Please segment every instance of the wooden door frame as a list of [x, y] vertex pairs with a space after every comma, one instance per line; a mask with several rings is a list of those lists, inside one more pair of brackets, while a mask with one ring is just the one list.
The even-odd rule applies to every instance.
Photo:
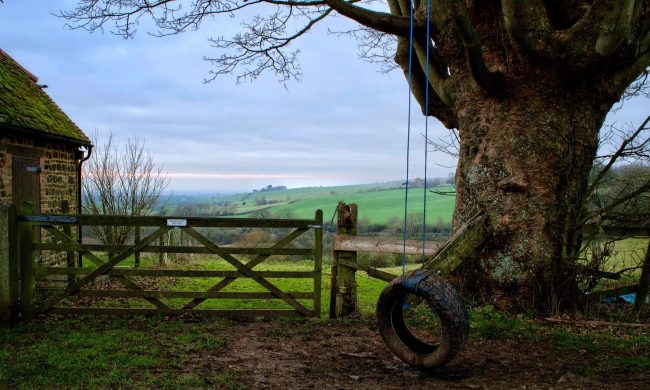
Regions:
[[43, 170], [42, 165], [42, 158], [44, 155], [43, 151], [35, 148], [17, 145], [7, 145], [7, 154], [9, 154], [11, 158], [11, 167], [12, 203], [15, 204], [18, 209], [23, 206], [15, 199], [16, 190], [15, 165], [14, 163], [15, 159], [36, 160], [38, 161], [38, 168], [40, 169], [38, 178], [37, 193], [37, 200], [34, 205], [34, 211], [38, 213], [41, 211], [42, 191], [42, 187], [40, 178], [40, 174]]

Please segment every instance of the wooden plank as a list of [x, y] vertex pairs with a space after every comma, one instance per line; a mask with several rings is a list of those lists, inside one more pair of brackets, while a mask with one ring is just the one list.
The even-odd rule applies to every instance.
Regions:
[[341, 259], [339, 262], [340, 265], [351, 268], [356, 270], [365, 271], [368, 275], [377, 279], [383, 280], [389, 282], [396, 278], [397, 276], [393, 274], [370, 267], [356, 263], [351, 262], [344, 259]]
[[[320, 318], [321, 314], [322, 270], [322, 254], [323, 244], [322, 240], [323, 232], [323, 228], [315, 228], [314, 251], [314, 297], [313, 310], [314, 316]], [[316, 211], [315, 219], [318, 222], [317, 225], [323, 226], [323, 213], [320, 209]]]
[[[132, 247], [133, 245], [80, 244], [67, 242], [69, 243], [40, 243], [35, 245], [35, 249], [40, 250], [54, 250], [64, 252], [72, 251], [95, 252], [102, 252], [117, 253]], [[220, 246], [230, 254], [269, 255], [286, 255], [309, 256], [313, 255], [313, 249], [309, 248], [280, 248], [276, 249], [270, 248], [254, 248], [236, 247]], [[157, 245], [153, 246], [149, 245], [142, 248], [141, 252], [154, 253], [180, 253], [203, 254], [212, 254], [212, 252], [204, 247], [178, 246], [161, 246]]]
[[[350, 315], [356, 311], [356, 300], [357, 288], [354, 268], [342, 266], [342, 261], [347, 261], [351, 263], [357, 263], [357, 251], [350, 251], [334, 250], [333, 255], [334, 260], [333, 263], [337, 265], [333, 270], [333, 275], [332, 294], [332, 300], [330, 304], [330, 318], [337, 318]], [[339, 201], [337, 208], [338, 219], [337, 222], [337, 235], [343, 235], [354, 236], [357, 232], [357, 221], [358, 209], [356, 204], [352, 204], [348, 205]]]
[[[247, 276], [238, 271], [206, 270], [187, 270], [165, 269], [145, 269], [121, 268], [115, 267], [104, 275], [117, 276], [161, 277], [206, 277], [241, 278], [247, 278]], [[48, 275], [85, 275], [92, 271], [92, 268], [42, 267], [38, 266], [34, 268], [37, 276], [42, 277]], [[287, 278], [314, 278], [315, 271], [252, 271], [261, 277], [282, 279]]]
[[[129, 288], [135, 292], [141, 292], [145, 290], [136, 283], [130, 279], [124, 276], [117, 276], [113, 278], [121, 283], [126, 287]], [[161, 301], [156, 297], [147, 296], [143, 298], [155, 306], [160, 309], [169, 309], [170, 307], [165, 303]]]
[[[396, 239], [391, 237], [367, 237], [347, 235], [337, 235], [334, 236], [333, 248], [336, 251], [369, 252], [380, 253], [392, 253], [399, 254], [404, 253], [404, 241], [400, 239]], [[418, 255], [422, 255], [422, 241], [418, 240], [406, 240], [406, 254]], [[445, 243], [438, 241], [427, 241], [425, 247], [425, 255], [433, 255]]]
[[[69, 267], [74, 267], [75, 265], [74, 256], [74, 252], [70, 251], [67, 251], [66, 256], [66, 265]], [[72, 238], [72, 225], [63, 225], [62, 230], [63, 234], [67, 236]], [[61, 211], [63, 213], [69, 213], [70, 211], [68, 201], [62, 202]], [[35, 244], [35, 249], [38, 250], [38, 249]]]
[[[55, 236], [63, 242], [57, 243], [39, 244], [38, 250], [77, 251], [90, 259], [98, 266], [90, 270], [76, 268], [62, 269], [58, 267], [38, 267], [39, 275], [55, 274], [78, 275], [83, 278], [69, 282], [68, 288], [62, 289], [48, 301], [51, 309], [64, 297], [73, 293], [98, 295], [111, 294], [121, 297], [131, 296], [152, 299], [175, 297], [184, 298], [191, 298], [194, 306], [203, 300], [212, 297], [229, 297], [233, 299], [282, 299], [297, 310], [286, 311], [294, 315], [313, 316], [319, 314], [319, 310], [310, 310], [295, 299], [312, 299], [317, 306], [316, 291], [304, 292], [283, 292], [265, 278], [314, 278], [316, 270], [320, 271], [320, 267], [315, 267], [315, 271], [267, 271], [255, 272], [250, 269], [273, 255], [295, 255], [320, 257], [314, 248], [283, 248], [302, 234], [312, 228], [322, 228], [322, 212], [320, 220], [276, 220], [201, 218], [176, 218], [186, 220], [189, 227], [183, 228], [196, 234], [191, 236], [206, 248], [185, 247], [181, 244], [163, 248], [150, 244], [168, 230], [166, 217], [95, 216], [73, 215], [52, 216], [44, 215], [26, 215], [23, 219], [46, 229], [56, 231]], [[236, 267], [238, 271], [184, 270], [139, 270], [114, 268], [131, 255], [142, 251], [164, 253], [206, 253], [217, 254]], [[135, 245], [110, 246], [96, 245], [81, 245], [53, 226], [70, 224], [85, 225], [118, 225], [163, 226], [142, 241], [137, 240]], [[293, 232], [269, 248], [247, 248], [231, 247], [221, 248], [190, 227], [213, 227], [275, 227], [279, 228], [298, 227]], [[186, 275], [196, 277], [225, 277], [220, 283], [213, 287], [216, 291], [202, 292], [149, 291], [144, 290], [126, 276], [146, 276], [173, 276]], [[91, 292], [81, 288], [102, 274], [109, 275], [132, 289], [115, 292]], [[251, 278], [269, 291], [244, 293], [218, 291], [239, 277]], [[167, 306], [143, 310], [151, 313], [164, 313], [181, 314], [189, 311], [181, 309], [172, 309]], [[257, 256], [245, 265], [232, 256], [234, 254], [253, 254]], [[91, 252], [103, 250], [115, 254], [106, 263]], [[244, 316], [265, 314], [264, 311], [249, 311]]]
[[[233, 282], [237, 278], [224, 278], [207, 290], [210, 292], [217, 292], [221, 290]], [[199, 298], [195, 298], [182, 307], [182, 309], [187, 310], [191, 310], [200, 304], [205, 301], [205, 299]]]
[[[81, 289], [75, 293], [75, 296], [92, 297], [127, 298], [185, 298], [190, 299], [194, 298], [211, 299], [264, 299], [269, 300], [278, 299], [282, 299], [269, 292], [228, 292], [218, 291], [214, 292], [210, 291], [180, 291], [158, 290], [110, 290], [88, 289]], [[314, 299], [314, 292], [287, 292], [285, 293], [297, 299]], [[39, 291], [50, 292], [60, 292], [63, 288], [39, 288]], [[170, 307], [167, 306], [160, 309], [167, 309]]]
[[248, 268], [238, 260], [222, 250], [222, 249], [204, 236], [192, 228], [186, 227], [182, 230], [195, 239], [200, 243], [210, 249], [232, 265], [236, 267], [239, 271], [245, 274], [262, 286], [267, 289], [290, 305], [305, 316], [309, 316], [312, 314], [310, 310], [290, 296], [265, 279], [254, 274], [252, 270]]
[[[62, 232], [52, 226], [42, 226], [42, 228], [49, 232], [53, 237], [58, 237], [60, 241], [62, 241], [55, 245], [80, 245], [70, 237], [66, 235]], [[81, 256], [85, 256], [88, 258], [97, 266], [103, 265], [104, 261], [89, 251], [84, 250], [80, 247], [72, 250], [79, 252]], [[44, 244], [39, 244], [36, 246], [40, 247]]]
[[[293, 231], [272, 246], [271, 249], [280, 249], [292, 242], [310, 229], [306, 228], [300, 228]], [[238, 277], [227, 277], [216, 284], [207, 291], [218, 291], [224, 288], [231, 283], [235, 281]], [[246, 267], [252, 270], [252, 268], [259, 264], [269, 257], [269, 255], [260, 254], [253, 259], [246, 263]], [[183, 307], [183, 309], [192, 309], [199, 305], [203, 300], [199, 299], [195, 299]]]
[[[274, 250], [280, 250], [289, 244], [309, 230], [309, 228], [300, 228], [293, 231], [289, 234], [271, 246], [269, 249]], [[252, 268], [258, 265], [272, 255], [265, 253], [261, 253], [246, 263], [246, 268]], [[228, 252], [231, 249], [226, 247]]]
[[65, 297], [73, 294], [85, 285], [93, 281], [98, 276], [104, 274], [121, 262], [145, 246], [154, 241], [167, 232], [170, 228], [166, 227], [161, 227], [148, 236], [137, 245], [126, 250], [118, 254], [109, 261], [99, 266], [79, 280], [71, 281], [66, 289], [62, 293], [52, 297], [43, 309], [47, 311], [49, 307], [53, 306]]
[[[74, 244], [77, 244], [72, 238], [52, 226], [44, 226], [45, 230], [52, 233], [53, 237], [59, 237], [62, 241]], [[115, 279], [120, 282], [124, 286], [133, 290], [142, 290], [142, 288], [136, 283], [122, 275], [123, 276], [115, 276]], [[106, 263], [90, 252], [79, 251], [79, 253], [87, 257], [98, 267], [103, 267]], [[158, 308], [163, 309], [170, 308], [165, 303], [156, 298], [146, 298], [146, 300]], [[83, 274], [86, 276], [95, 270], [91, 270], [90, 272]], [[69, 288], [73, 281], [69, 280]], [[42, 308], [47, 310], [47, 307]]]
[[165, 234], [160, 236], [158, 243], [158, 247], [164, 250], [158, 252], [158, 266], [166, 266], [167, 264], [167, 254], [165, 250], [164, 249], [166, 245], [167, 238], [169, 231]]
[[330, 282], [330, 297], [329, 318], [332, 319], [336, 318], [336, 287], [338, 284], [337, 276], [337, 272], [339, 268], [337, 251], [333, 251], [332, 256], [332, 260]]
[[[139, 226], [135, 226], [134, 229], [134, 245], [141, 240], [141, 227]], [[134, 267], [136, 268], [140, 268], [141, 254], [139, 251], [134, 254]]]
[[[33, 224], [29, 222], [21, 222], [19, 225], [19, 254], [21, 281], [20, 295], [21, 305], [21, 313], [23, 321], [29, 321], [33, 319], [34, 313], [35, 284], [34, 263], [34, 251], [33, 249], [35, 236], [35, 229]], [[21, 212], [26, 213], [30, 213], [33, 209], [33, 205], [27, 201], [26, 204], [21, 208]]]
[[0, 207], [0, 326], [5, 326], [17, 323], [19, 313], [18, 300], [19, 295], [17, 250], [18, 251], [16, 235], [17, 229], [17, 213], [15, 207], [11, 204], [2, 204]]
[[199, 309], [191, 310], [177, 309], [161, 310], [157, 309], [135, 308], [131, 309], [123, 308], [92, 308], [70, 307], [53, 307], [49, 310], [52, 314], [65, 315], [108, 315], [112, 316], [155, 315], [177, 316], [184, 315], [224, 317], [249, 318], [256, 317], [300, 317], [304, 316], [300, 312], [293, 310], [272, 310], [258, 309], [236, 310], [217, 310]]
[[29, 214], [22, 214], [20, 218], [34, 223], [40, 225], [78, 224], [84, 226], [116, 226], [167, 227], [167, 219], [179, 219], [187, 221], [187, 227], [231, 227], [235, 228], [246, 227], [271, 228], [308, 228], [318, 223], [314, 220], [304, 219], [270, 219], [236, 218], [192, 217], [158, 216], [90, 215], [83, 214], [67, 215]]
[[422, 267], [431, 270], [439, 272], [444, 276], [448, 275], [459, 267], [465, 259], [476, 256], [476, 250], [484, 244], [488, 234], [489, 228], [487, 215], [483, 213], [478, 213], [456, 231], [444, 245], [440, 247], [436, 254], [424, 263]]

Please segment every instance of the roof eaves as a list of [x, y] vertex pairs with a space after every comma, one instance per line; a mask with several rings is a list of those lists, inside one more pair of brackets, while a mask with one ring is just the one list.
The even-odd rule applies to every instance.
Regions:
[[0, 123], [0, 129], [11, 131], [22, 134], [36, 137], [40, 137], [51, 140], [57, 141], [61, 141], [84, 147], [93, 146], [92, 142], [88, 139], [80, 139], [68, 137], [61, 136], [42, 132], [41, 130], [28, 128], [6, 124]]

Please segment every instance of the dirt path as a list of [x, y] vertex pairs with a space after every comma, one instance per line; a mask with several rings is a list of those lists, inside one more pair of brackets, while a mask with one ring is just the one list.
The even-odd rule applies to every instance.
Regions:
[[372, 321], [355, 320], [351, 322], [318, 323], [252, 322], [235, 323], [228, 331], [227, 347], [217, 354], [197, 357], [203, 369], [225, 369], [235, 374], [238, 381], [251, 388], [296, 389], [356, 389], [491, 388], [594, 388], [623, 389], [648, 388], [650, 376], [644, 372], [620, 370], [615, 372], [580, 374], [590, 363], [596, 364], [599, 358], [583, 352], [567, 352], [544, 342], [472, 339], [459, 358], [445, 368], [433, 373], [427, 373], [412, 369], [391, 355], [384, 345]]

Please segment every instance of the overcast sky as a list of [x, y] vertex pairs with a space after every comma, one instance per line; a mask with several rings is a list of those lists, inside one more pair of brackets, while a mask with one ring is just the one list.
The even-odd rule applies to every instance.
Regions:
[[[285, 89], [271, 73], [255, 81], [237, 85], [234, 77], [222, 77], [208, 84], [203, 83], [211, 67], [201, 57], [218, 55], [207, 40], [210, 36], [229, 35], [237, 29], [237, 19], [221, 18], [219, 24], [207, 23], [198, 31], [167, 38], [154, 38], [146, 34], [146, 28], [141, 28], [135, 39], [124, 40], [107, 32], [103, 34], [66, 30], [64, 21], [52, 15], [60, 9], [71, 9], [76, 2], [71, 0], [6, 0], [0, 6], [0, 47], [38, 77], [40, 82], [49, 86], [46, 91], [89, 136], [112, 134], [121, 141], [136, 136], [145, 141], [147, 147], [171, 178], [170, 188], [175, 192], [195, 191], [219, 193], [249, 190], [270, 184], [293, 187], [380, 182], [404, 179], [408, 96], [407, 85], [401, 72], [395, 71], [387, 75], [378, 73], [378, 67], [358, 60], [355, 40], [328, 35], [327, 28], [344, 30], [347, 22], [340, 17], [324, 23], [302, 38], [295, 47], [301, 50], [302, 83], [290, 82]], [[423, 176], [423, 137], [424, 119], [414, 102], [413, 115], [411, 177]], [[629, 102], [612, 120], [633, 123], [648, 112], [647, 100]], [[448, 176], [454, 162], [444, 155], [429, 153], [429, 177]], [[430, 119], [429, 131], [433, 138], [447, 133], [435, 119]]]

